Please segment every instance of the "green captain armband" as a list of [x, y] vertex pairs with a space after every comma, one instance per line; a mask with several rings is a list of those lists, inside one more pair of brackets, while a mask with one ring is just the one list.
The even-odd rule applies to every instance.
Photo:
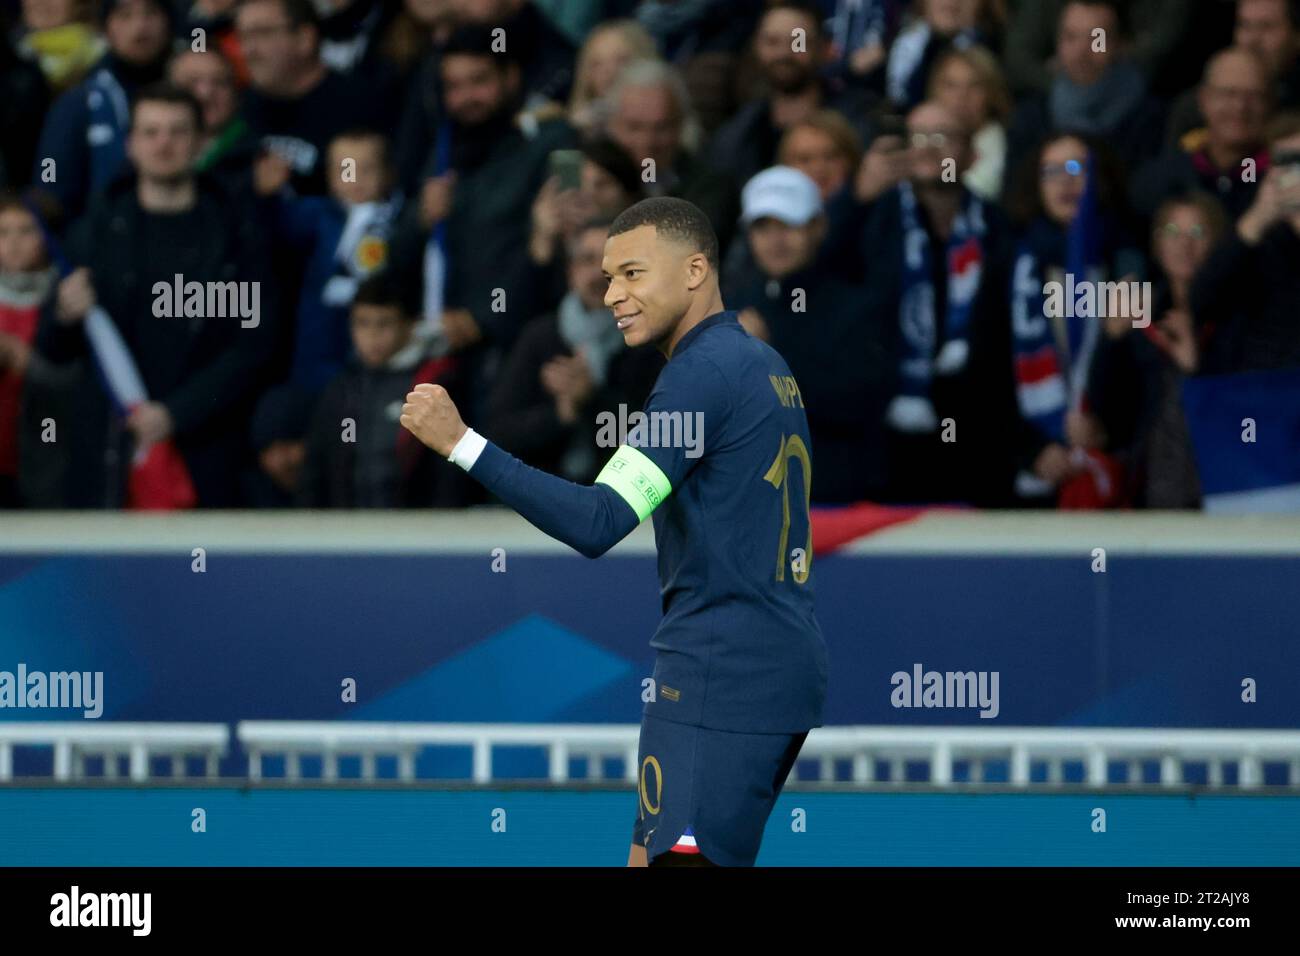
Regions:
[[626, 444], [621, 446], [606, 464], [594, 481], [611, 487], [633, 510], [641, 522], [673, 491], [668, 478], [652, 460], [637, 449]]

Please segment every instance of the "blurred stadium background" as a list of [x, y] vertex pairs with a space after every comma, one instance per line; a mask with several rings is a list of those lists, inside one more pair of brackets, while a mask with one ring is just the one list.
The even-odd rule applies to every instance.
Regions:
[[[465, 514], [124, 516], [26, 515], [8, 520], [0, 552], [0, 669], [103, 671], [103, 716], [89, 721], [73, 710], [9, 709], [0, 723], [0, 862], [14, 865], [245, 864], [622, 864], [636, 802], [628, 770], [659, 611], [652, 534], [644, 526], [599, 562], [577, 558], [513, 516], [490, 510]], [[771, 820], [759, 864], [1285, 865], [1300, 862], [1300, 653], [1293, 628], [1300, 531], [1294, 518], [919, 512], [865, 508], [816, 514], [816, 596], [833, 663], [826, 727], [815, 731]], [[998, 716], [980, 719], [977, 708], [911, 709], [891, 705], [892, 673], [924, 670], [999, 672]], [[191, 832], [193, 808], [205, 810], [206, 833]], [[1245, 679], [1257, 682], [1257, 702], [1242, 702]], [[1092, 832], [1096, 807], [1106, 811], [1106, 833]], [[342, 701], [346, 679], [356, 680], [356, 703]]]

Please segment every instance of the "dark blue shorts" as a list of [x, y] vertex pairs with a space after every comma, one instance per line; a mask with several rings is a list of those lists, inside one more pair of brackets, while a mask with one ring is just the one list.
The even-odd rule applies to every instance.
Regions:
[[648, 861], [665, 852], [701, 853], [711, 862], [726, 866], [753, 866], [767, 820], [807, 734], [749, 734], [707, 729], [643, 715], [639, 743], [638, 812], [633, 831], [633, 844], [647, 847]]

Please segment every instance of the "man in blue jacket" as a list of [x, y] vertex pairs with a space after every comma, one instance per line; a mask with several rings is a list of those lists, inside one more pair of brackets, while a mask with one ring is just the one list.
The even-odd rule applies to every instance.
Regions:
[[124, 164], [126, 139], [130, 123], [130, 101], [137, 90], [163, 79], [170, 45], [170, 10], [162, 0], [105, 0], [103, 6], [104, 28], [110, 50], [82, 82], [58, 98], [50, 109], [39, 141], [31, 182], [58, 202], [62, 221], [69, 223], [84, 211], [91, 195], [105, 188], [121, 172]]

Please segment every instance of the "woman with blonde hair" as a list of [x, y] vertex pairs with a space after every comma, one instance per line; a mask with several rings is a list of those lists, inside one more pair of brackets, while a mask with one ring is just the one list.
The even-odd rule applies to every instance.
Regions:
[[862, 145], [858, 134], [842, 115], [832, 110], [820, 110], [804, 120], [792, 124], [782, 136], [777, 153], [778, 164], [795, 168], [806, 174], [816, 184], [824, 202], [828, 201], [848, 184], [861, 159]]
[[[853, 193], [854, 177], [863, 157], [863, 145], [858, 133], [844, 116], [833, 110], [820, 110], [803, 120], [793, 123], [782, 136], [777, 151], [777, 164], [794, 168], [808, 176], [818, 188], [827, 222], [827, 235], [822, 247], [822, 255], [829, 268], [849, 281], [860, 281], [860, 234], [867, 207], [858, 203]], [[738, 251], [731, 263], [733, 269], [739, 268], [742, 253]], [[733, 245], [748, 251], [748, 243], [739, 243]]]
[[619, 19], [602, 23], [593, 29], [579, 52], [568, 110], [570, 123], [581, 132], [589, 134], [597, 130], [603, 121], [603, 102], [624, 65], [633, 61], [659, 58], [653, 38], [641, 23], [628, 19]]
[[972, 46], [967, 48], [950, 50], [938, 59], [930, 74], [927, 98], [946, 106], [970, 133], [975, 159], [962, 177], [963, 184], [981, 198], [995, 202], [1001, 193], [1006, 168], [1007, 150], [1006, 124], [1012, 111], [1012, 101], [1001, 67], [995, 57], [984, 47]]

